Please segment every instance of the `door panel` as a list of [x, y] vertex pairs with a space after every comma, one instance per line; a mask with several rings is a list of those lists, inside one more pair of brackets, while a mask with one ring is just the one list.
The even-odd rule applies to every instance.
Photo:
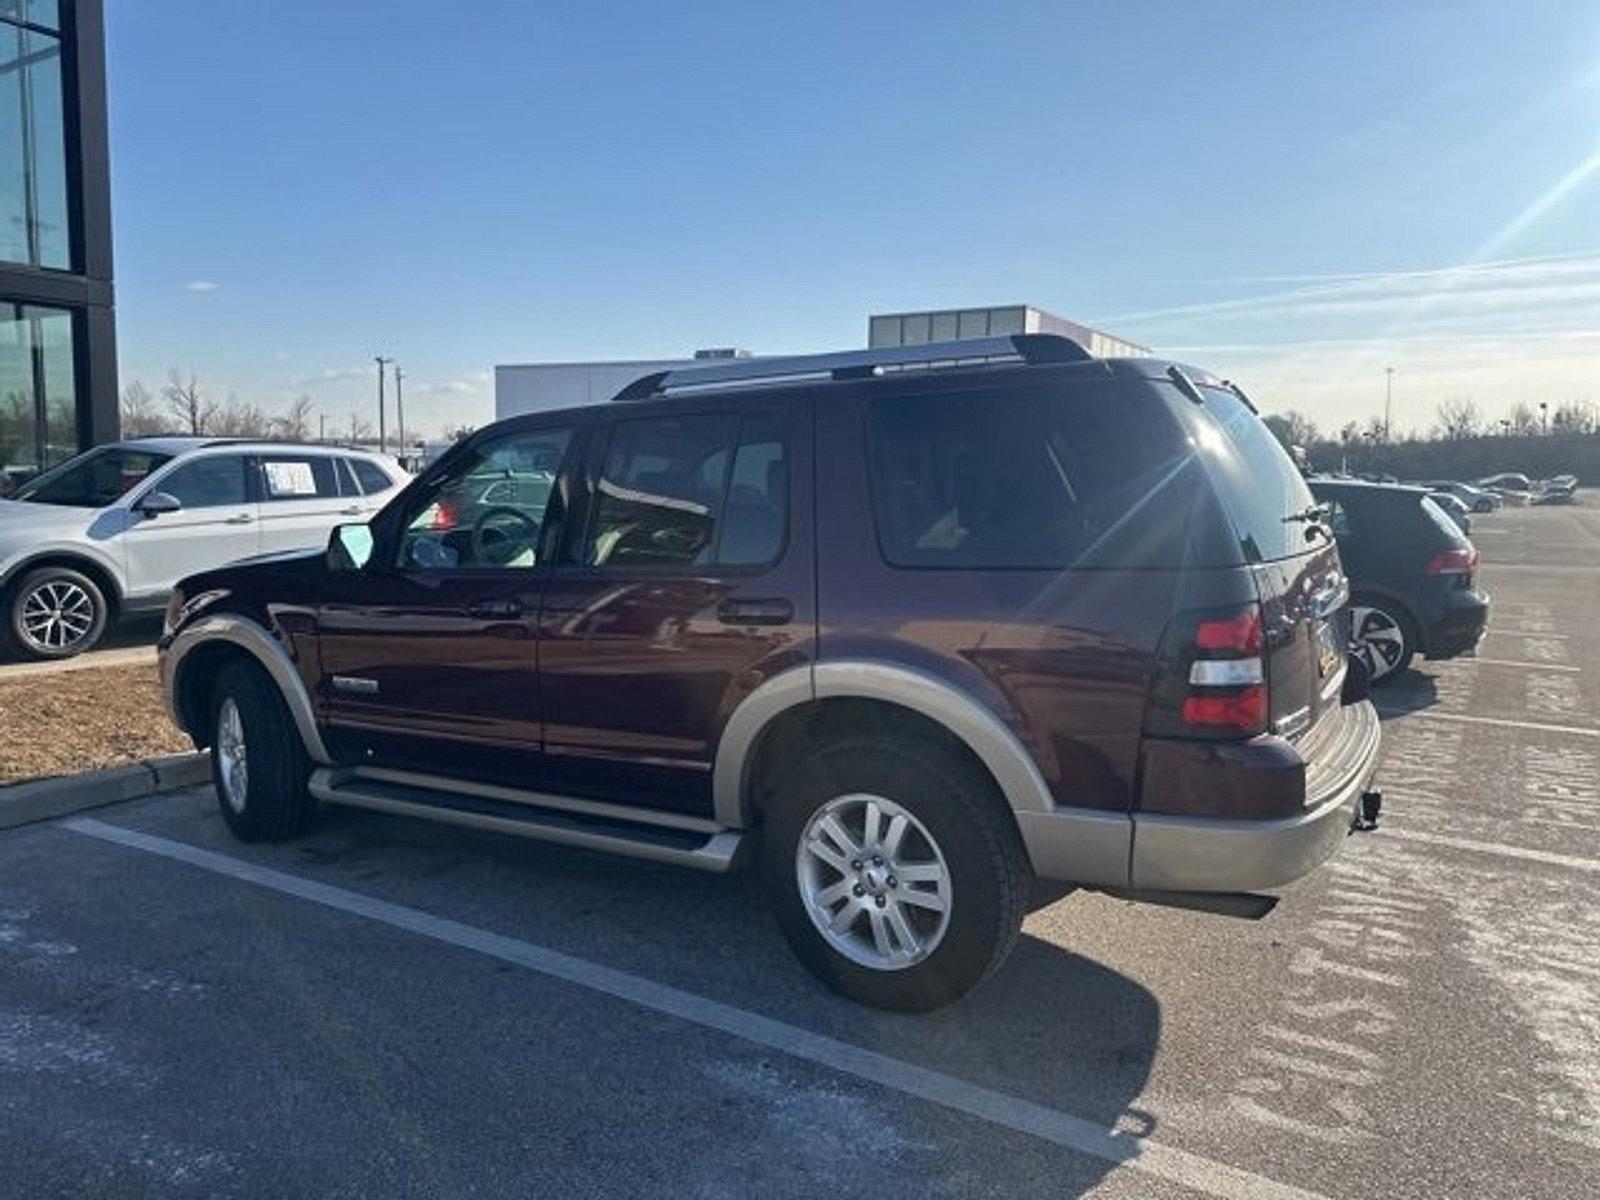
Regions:
[[583, 565], [554, 568], [545, 584], [539, 629], [540, 680], [545, 722], [546, 771], [553, 787], [586, 797], [705, 815], [711, 812], [711, 770], [724, 723], [736, 704], [767, 677], [813, 658], [815, 638], [811, 524], [807, 492], [790, 481], [811, 479], [810, 398], [792, 394], [732, 408], [698, 409], [686, 401], [652, 403], [649, 417], [616, 419], [596, 437]]
[[175, 496], [183, 506], [179, 511], [152, 517], [139, 515], [136, 498], [130, 511], [131, 524], [122, 537], [131, 599], [164, 594], [183, 578], [260, 552], [258, 506], [247, 494], [244, 457], [236, 455], [209, 455], [178, 462], [172, 469], [154, 478], [139, 498], [155, 490]]
[[[540, 787], [541, 724], [535, 643], [544, 567], [539, 561], [543, 536], [563, 506], [550, 501], [565, 492], [554, 485], [574, 430], [535, 425], [478, 440], [457, 460], [452, 472], [416, 494], [407, 508], [376, 528], [373, 558], [364, 569], [335, 573], [318, 617], [320, 664], [319, 704], [330, 749], [341, 759], [531, 788]], [[484, 502], [484, 492], [509, 480], [519, 485]]]

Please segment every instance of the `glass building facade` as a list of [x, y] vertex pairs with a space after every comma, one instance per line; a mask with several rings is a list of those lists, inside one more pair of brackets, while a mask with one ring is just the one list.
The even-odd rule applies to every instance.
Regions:
[[0, 0], [0, 497], [35, 472], [117, 433], [117, 420], [102, 9], [101, 0]]

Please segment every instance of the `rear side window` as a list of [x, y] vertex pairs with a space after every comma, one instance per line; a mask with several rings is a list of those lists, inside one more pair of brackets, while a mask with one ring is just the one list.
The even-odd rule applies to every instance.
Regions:
[[339, 496], [340, 491], [334, 459], [323, 455], [284, 456], [264, 456], [259, 460], [262, 479], [262, 500], [269, 502], [325, 499]]
[[889, 564], [905, 567], [984, 568], [1060, 568], [1078, 565], [1170, 566], [1188, 559], [1187, 523], [1203, 502], [1204, 480], [1180, 428], [1154, 391], [1124, 388], [1104, 377], [1055, 385], [1001, 386], [962, 392], [874, 397], [869, 413], [872, 486], [881, 549]]
[[1421, 508], [1448, 544], [1454, 546], [1468, 546], [1469, 542], [1449, 514], [1431, 497], [1423, 496], [1421, 500]]
[[382, 492], [394, 486], [394, 482], [381, 468], [371, 461], [357, 458], [348, 460], [364, 492], [370, 494]]
[[583, 561], [591, 566], [630, 567], [760, 566], [773, 561], [781, 554], [787, 524], [788, 477], [781, 421], [776, 415], [695, 414], [621, 421], [614, 427], [597, 487]]
[[1306, 539], [1306, 523], [1285, 518], [1306, 511], [1315, 501], [1297, 466], [1264, 423], [1237, 394], [1227, 388], [1200, 385], [1206, 410], [1221, 428], [1224, 437], [1221, 444], [1203, 444], [1212, 475], [1234, 525], [1247, 561], [1270, 561], [1296, 556], [1318, 548]]

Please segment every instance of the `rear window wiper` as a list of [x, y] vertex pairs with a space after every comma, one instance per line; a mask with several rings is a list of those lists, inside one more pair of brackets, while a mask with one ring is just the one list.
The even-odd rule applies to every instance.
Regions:
[[1331, 539], [1332, 504], [1324, 502], [1312, 505], [1303, 510], [1291, 513], [1281, 518], [1284, 523], [1302, 522], [1308, 524], [1307, 539], [1318, 532]]

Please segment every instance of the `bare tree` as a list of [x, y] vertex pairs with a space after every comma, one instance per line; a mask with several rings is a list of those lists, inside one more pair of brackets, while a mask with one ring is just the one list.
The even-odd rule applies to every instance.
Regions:
[[1551, 417], [1552, 429], [1571, 435], [1592, 435], [1600, 432], [1600, 409], [1595, 403], [1587, 401], [1568, 401], [1558, 406]]
[[1539, 433], [1541, 426], [1540, 416], [1533, 406], [1520, 400], [1510, 411], [1508, 433], [1521, 436], [1527, 436]]
[[475, 432], [476, 426], [464, 425], [455, 426], [447, 425], [444, 431], [445, 439], [454, 442], [458, 442], [464, 440]]
[[145, 436], [167, 432], [171, 429], [171, 421], [158, 411], [156, 399], [140, 381], [134, 379], [123, 388], [120, 399], [120, 423], [122, 435], [128, 437]]
[[226, 403], [215, 409], [207, 431], [220, 436], [248, 438], [266, 438], [271, 431], [269, 419], [257, 403], [242, 401], [231, 395]]
[[1374, 444], [1386, 443], [1389, 439], [1389, 427], [1381, 416], [1374, 415], [1367, 419], [1361, 432], [1360, 436]]
[[1449, 440], [1460, 440], [1475, 436], [1478, 431], [1481, 419], [1478, 407], [1470, 397], [1452, 396], [1445, 399], [1438, 406], [1439, 423], [1445, 438]]
[[217, 413], [217, 403], [205, 398], [192, 371], [186, 378], [177, 368], [169, 369], [168, 380], [161, 393], [169, 411], [185, 431], [196, 436], [212, 432], [211, 426]]
[[270, 418], [269, 423], [272, 436], [285, 440], [300, 441], [310, 440], [313, 403], [309, 396], [303, 395], [292, 402], [285, 414]]

